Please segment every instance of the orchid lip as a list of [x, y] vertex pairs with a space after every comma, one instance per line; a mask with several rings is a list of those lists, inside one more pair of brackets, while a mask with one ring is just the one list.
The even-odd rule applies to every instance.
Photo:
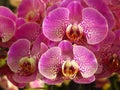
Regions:
[[62, 66], [62, 74], [66, 77], [71, 79], [75, 78], [76, 75], [78, 71], [78, 65], [73, 59], [72, 61], [68, 60], [64, 62]]
[[66, 34], [67, 38], [71, 40], [72, 41], [77, 41], [81, 39], [83, 35], [83, 28], [79, 25], [73, 24], [75, 25], [70, 24], [70, 26], [69, 24], [66, 30]]
[[19, 67], [20, 67], [18, 71], [18, 75], [19, 74], [23, 76], [27, 76], [30, 75], [35, 72], [36, 67], [36, 63], [34, 58], [30, 57], [32, 58], [26, 57], [24, 57], [20, 59], [19, 63]]

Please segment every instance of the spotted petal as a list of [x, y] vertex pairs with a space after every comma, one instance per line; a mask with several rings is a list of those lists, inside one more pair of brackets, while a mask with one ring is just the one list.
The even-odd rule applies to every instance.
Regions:
[[81, 24], [82, 28], [83, 26], [84, 33], [87, 39], [88, 44], [97, 44], [104, 40], [108, 33], [108, 25], [106, 20], [104, 16], [95, 9], [91, 8], [86, 8], [82, 10], [82, 16], [83, 22]]
[[82, 46], [74, 46], [73, 49], [74, 57], [74, 61], [75, 59], [79, 66], [79, 71], [80, 71], [82, 76], [84, 77], [82, 78], [87, 78], [92, 76], [92, 74], [93, 76], [96, 71], [98, 66], [97, 61], [95, 55], [92, 53], [93, 52], [88, 49]]
[[57, 78], [53, 80], [45, 78], [43, 80], [44, 82], [50, 85], [52, 85], [61, 84], [64, 80], [65, 79], [61, 77], [57, 77]]
[[38, 68], [39, 68], [39, 72], [45, 77], [49, 79], [55, 79], [57, 76], [58, 70], [60, 67], [59, 66], [61, 59], [61, 49], [58, 47], [54, 47], [49, 49], [41, 56], [41, 57], [39, 61]]
[[19, 68], [18, 64], [19, 60], [23, 57], [28, 56], [28, 55], [30, 51], [29, 52], [30, 48], [30, 42], [28, 40], [24, 39], [20, 39], [18, 40], [14, 43], [12, 45], [9, 50], [8, 55], [7, 63], [10, 68], [13, 72], [17, 72], [17, 71]]
[[104, 1], [107, 1], [105, 0], [85, 0], [88, 5], [89, 6], [97, 9], [107, 20], [108, 26], [110, 30], [112, 29], [115, 24], [115, 22], [114, 17], [107, 4], [106, 5]]
[[94, 80], [95, 82], [95, 76], [90, 76], [92, 77], [86, 78], [76, 77], [74, 80], [74, 82], [82, 84], [88, 84], [93, 82]]
[[64, 35], [64, 33], [66, 26], [69, 16], [69, 12], [68, 9], [64, 8], [60, 7], [62, 8], [58, 8], [50, 12], [48, 16], [44, 19], [43, 24], [43, 33], [49, 40], [54, 41], [61, 41]]
[[6, 42], [10, 40], [14, 35], [15, 31], [15, 23], [10, 19], [6, 17], [2, 16], [0, 16], [0, 37], [2, 41], [2, 42]]

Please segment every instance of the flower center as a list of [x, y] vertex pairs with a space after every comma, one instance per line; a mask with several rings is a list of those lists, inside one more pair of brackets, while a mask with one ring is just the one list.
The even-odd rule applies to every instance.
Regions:
[[118, 58], [117, 54], [113, 54], [112, 58], [110, 60], [110, 70], [112, 71], [116, 71], [120, 69], [120, 65], [119, 56]]
[[77, 41], [81, 39], [83, 35], [83, 30], [81, 26], [79, 25], [74, 25], [70, 24], [70, 26], [69, 24], [66, 30], [66, 34], [67, 38], [71, 40], [72, 41]]
[[35, 12], [31, 10], [31, 11], [28, 12], [26, 16], [26, 21], [30, 21], [34, 18], [35, 14]]
[[74, 60], [70, 61], [68, 60], [64, 62], [62, 66], [62, 72], [64, 76], [71, 79], [75, 77], [78, 71], [78, 65]]
[[34, 58], [24, 57], [20, 59], [19, 64], [20, 70], [18, 72], [20, 75], [25, 76], [29, 76], [30, 75], [35, 71], [36, 67], [36, 62]]

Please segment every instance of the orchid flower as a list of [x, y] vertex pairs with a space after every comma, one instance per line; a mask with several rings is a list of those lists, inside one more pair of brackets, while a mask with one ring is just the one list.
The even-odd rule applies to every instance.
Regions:
[[[13, 80], [18, 83], [27, 83], [31, 81], [35, 80], [38, 72], [37, 65], [40, 54], [44, 53], [45, 50], [47, 50], [47, 46], [43, 43], [39, 43], [41, 42], [37, 43], [36, 43], [32, 45], [30, 41], [26, 39], [20, 39], [18, 40], [12, 44], [8, 52], [8, 56], [7, 63], [12, 72], [14, 72], [14, 74], [12, 76]], [[38, 43], [39, 45], [40, 47], [35, 48], [37, 47], [35, 46], [38, 46]], [[31, 49], [31, 45], [33, 46]], [[36, 50], [36, 52], [32, 52], [34, 51]]]
[[120, 57], [119, 53], [120, 55], [120, 49], [119, 51], [120, 45], [119, 41], [120, 30], [117, 30], [113, 32], [109, 32], [108, 36], [107, 37], [100, 45], [100, 50], [97, 52], [95, 52], [96, 56], [98, 59], [98, 64], [99, 62], [98, 69], [96, 75], [97, 78], [109, 77], [112, 73], [118, 73], [120, 72], [119, 68], [120, 70]]
[[10, 40], [13, 36], [16, 30], [16, 24], [15, 26], [16, 17], [14, 13], [9, 9], [5, 7], [1, 6], [0, 7], [0, 37], [2, 42], [4, 43]]
[[44, 18], [45, 10], [45, 6], [43, 2], [41, 1], [43, 0], [22, 0], [22, 1], [18, 8], [18, 17], [21, 17], [25, 19], [26, 21], [31, 22], [36, 22], [41, 24], [42, 22], [43, 16]]
[[84, 8], [83, 7], [79, 2], [75, 1], [74, 1], [70, 3], [69, 3], [67, 7], [59, 7], [51, 11], [45, 18], [43, 22], [42, 29], [43, 27], [43, 33], [48, 39], [52, 41], [57, 42], [61, 41], [65, 39], [69, 40], [74, 43], [76, 42], [80, 42], [84, 37], [86, 39], [88, 44], [93, 44], [91, 45], [97, 44], [104, 40], [107, 35], [108, 31], [108, 26], [106, 18], [98, 11], [95, 9], [90, 7]]
[[41, 57], [38, 64], [39, 72], [44, 76], [43, 81], [44, 79], [45, 83], [52, 84], [56, 84], [61, 83], [65, 80], [72, 80], [78, 83], [90, 83], [94, 81], [95, 80], [94, 73], [96, 72], [98, 64], [95, 55], [90, 50], [82, 46], [73, 45], [68, 41], [64, 40], [60, 42], [58, 46], [52, 47], [45, 52]]

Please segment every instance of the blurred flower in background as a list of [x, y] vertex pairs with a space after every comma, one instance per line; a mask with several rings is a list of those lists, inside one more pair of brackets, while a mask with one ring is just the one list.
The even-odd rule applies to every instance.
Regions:
[[17, 87], [10, 82], [7, 78], [6, 76], [2, 76], [0, 79], [0, 86], [5, 90], [19, 90], [18, 87]]
[[9, 3], [13, 6], [17, 8], [20, 4], [22, 0], [9, 0]]
[[30, 88], [44, 88], [45, 84], [44, 81], [40, 80], [41, 79], [36, 79], [36, 80], [29, 83]]

